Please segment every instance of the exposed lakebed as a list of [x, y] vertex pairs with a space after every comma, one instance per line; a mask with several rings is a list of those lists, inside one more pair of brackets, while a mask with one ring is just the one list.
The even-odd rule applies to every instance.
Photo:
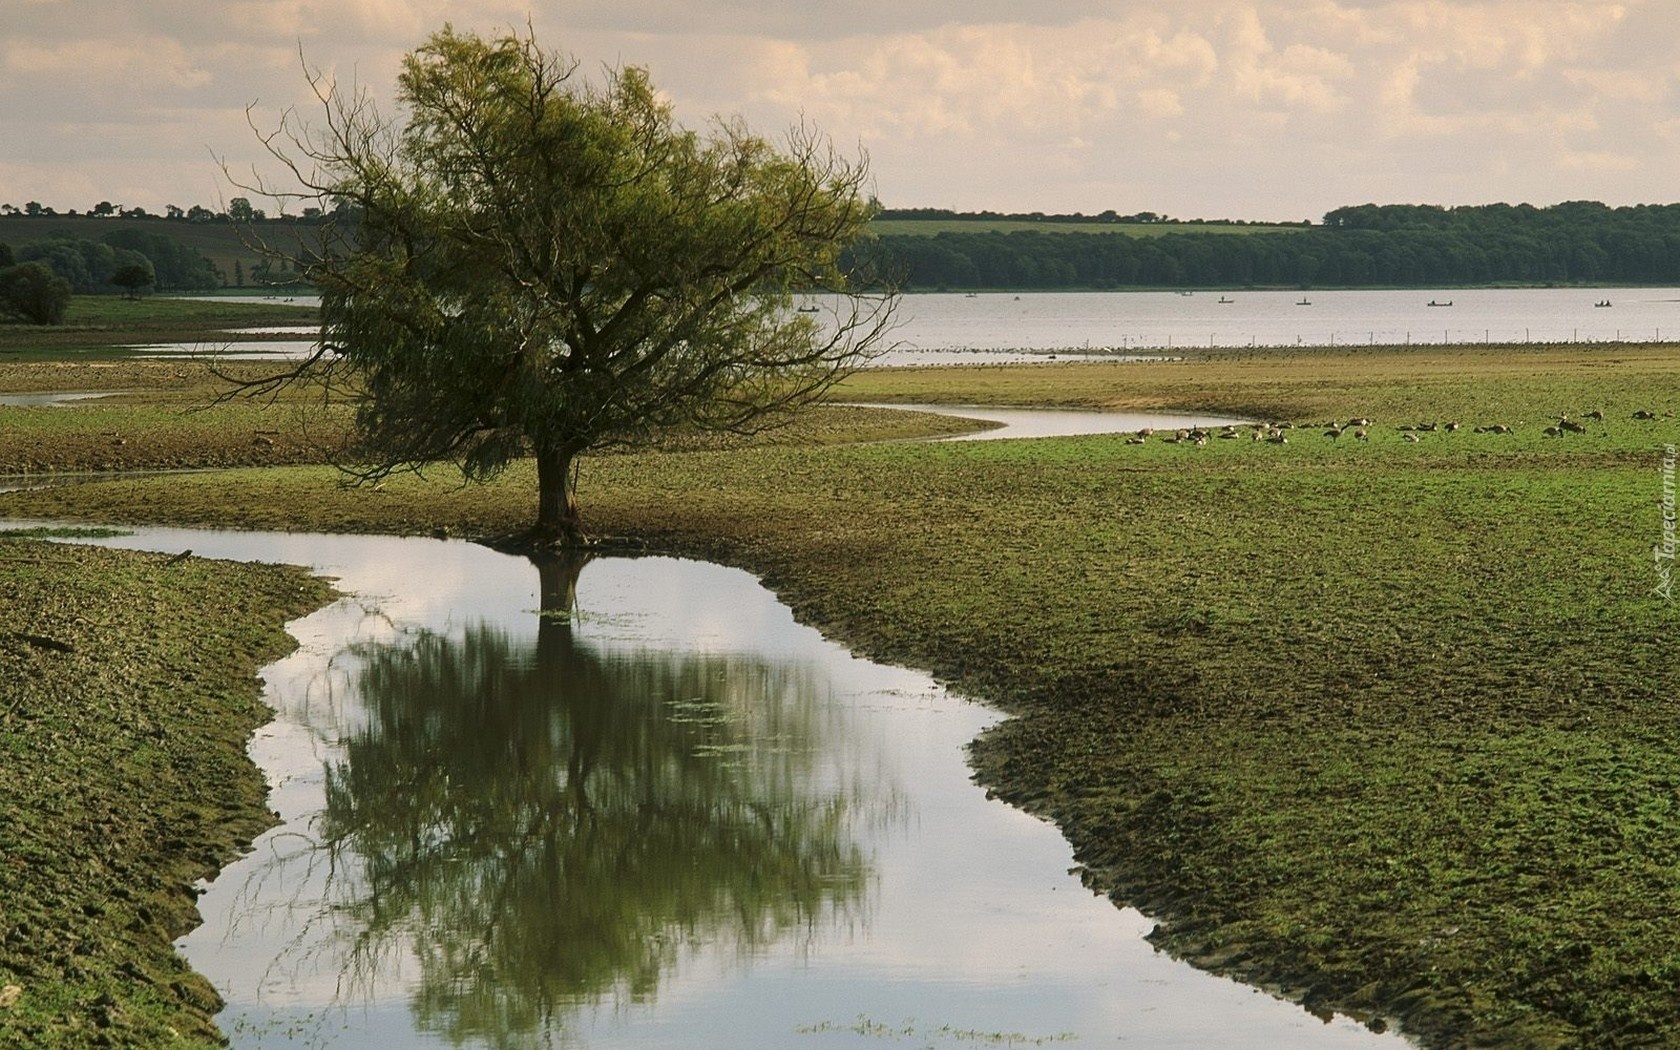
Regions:
[[[456, 540], [140, 528], [105, 544], [222, 558], [300, 563], [337, 579], [345, 598], [290, 626], [301, 648], [263, 673], [276, 718], [251, 744], [283, 821], [209, 886], [200, 904], [206, 922], [179, 946], [228, 1000], [220, 1023], [237, 1047], [531, 1046], [810, 1047], [1049, 1045], [1356, 1047], [1403, 1044], [1343, 1018], [1325, 1023], [1296, 1006], [1157, 954], [1144, 939], [1152, 921], [1084, 890], [1057, 829], [991, 799], [971, 781], [963, 746], [1001, 716], [946, 692], [922, 673], [864, 662], [801, 624], [746, 572], [664, 557], [535, 562]], [[1179, 418], [1050, 413], [1077, 433], [1190, 423]], [[1002, 410], [961, 410], [1005, 425], [985, 436], [1031, 436], [1049, 423]]]

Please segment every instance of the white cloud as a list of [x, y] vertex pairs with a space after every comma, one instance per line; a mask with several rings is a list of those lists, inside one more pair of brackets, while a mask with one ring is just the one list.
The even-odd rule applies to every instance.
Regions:
[[[888, 203], [1041, 210], [1147, 209], [1187, 214], [1298, 218], [1385, 193], [1420, 200], [1598, 197], [1613, 201], [1672, 199], [1680, 109], [1680, 28], [1668, 0], [1202, 0], [1173, 6], [1139, 0], [1075, 0], [1048, 6], [993, 0], [923, 4], [862, 0], [848, 6], [718, 0], [578, 0], [534, 15], [539, 40], [575, 52], [588, 72], [602, 65], [645, 64], [689, 124], [736, 112], [764, 132], [807, 118], [841, 144], [866, 147]], [[209, 150], [227, 154], [236, 165], [261, 158], [242, 109], [260, 99], [259, 117], [308, 100], [297, 56], [388, 98], [400, 56], [448, 19], [465, 31], [523, 30], [526, 7], [497, 0], [229, 0], [211, 16], [187, 0], [111, 0], [91, 19], [80, 4], [11, 1], [12, 22], [0, 50], [0, 92], [34, 103], [0, 112], [12, 163], [0, 169], [0, 202], [47, 198], [90, 172], [86, 123], [121, 118], [149, 135], [102, 131], [112, 169], [127, 165], [136, 203], [154, 208], [202, 180]]]

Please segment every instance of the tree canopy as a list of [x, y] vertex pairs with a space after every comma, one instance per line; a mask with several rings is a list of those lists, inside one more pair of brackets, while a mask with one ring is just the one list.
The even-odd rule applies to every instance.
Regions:
[[[808, 127], [794, 128], [780, 145], [751, 134], [739, 121], [718, 121], [704, 134], [683, 128], [640, 69], [611, 70], [595, 85], [577, 74], [575, 62], [514, 34], [487, 40], [446, 27], [405, 58], [398, 86], [404, 121], [384, 119], [365, 93], [346, 94], [314, 76], [325, 124], [304, 127], [290, 114], [267, 143], [328, 215], [320, 255], [300, 261], [303, 279], [323, 292], [322, 351], [310, 367], [347, 380], [356, 402], [364, 478], [447, 459], [476, 479], [493, 475], [519, 456], [535, 455], [539, 473], [537, 533], [566, 543], [582, 539], [573, 492], [573, 459], [585, 450], [638, 441], [660, 427], [754, 430], [782, 409], [808, 402], [865, 359], [885, 333], [893, 305], [891, 295], [864, 295], [840, 265], [841, 253], [870, 219], [866, 162], [845, 160]], [[821, 316], [794, 309], [794, 295], [811, 291], [842, 292]]]
[[1368, 204], [1331, 210], [1321, 226], [1283, 232], [1211, 233], [1208, 224], [1168, 224], [1172, 234], [1147, 238], [1109, 234], [950, 230], [930, 236], [890, 232], [857, 244], [856, 255], [901, 272], [905, 288], [1084, 288], [1266, 286], [1372, 286], [1431, 287], [1490, 284], [1595, 283], [1669, 284], [1680, 280], [1680, 205], [1648, 205], [1614, 208], [1595, 202], [1573, 201], [1547, 207], [1501, 204], [1455, 207]]
[[62, 322], [71, 296], [71, 288], [68, 282], [41, 262], [26, 262], [0, 269], [0, 317], [10, 317], [38, 325], [54, 325]]

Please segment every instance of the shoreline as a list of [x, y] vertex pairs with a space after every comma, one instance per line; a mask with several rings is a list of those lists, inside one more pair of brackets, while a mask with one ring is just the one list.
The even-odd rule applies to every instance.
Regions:
[[0, 536], [0, 590], [6, 615], [0, 635], [0, 680], [7, 681], [0, 722], [13, 745], [0, 758], [9, 796], [0, 828], [6, 892], [0, 903], [0, 984], [14, 989], [0, 1008], [0, 1041], [30, 1046], [135, 1045], [221, 1046], [224, 1040], [210, 1019], [221, 1002], [215, 990], [174, 951], [173, 940], [199, 924], [195, 884], [221, 868], [273, 822], [266, 783], [245, 749], [252, 734], [274, 715], [261, 701], [256, 671], [296, 645], [280, 624], [328, 600], [328, 584], [300, 570], [169, 558]]

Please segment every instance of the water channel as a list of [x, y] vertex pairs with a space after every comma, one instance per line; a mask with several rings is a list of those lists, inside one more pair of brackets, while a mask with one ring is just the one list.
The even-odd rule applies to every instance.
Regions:
[[458, 541], [145, 529], [107, 543], [143, 549], [302, 563], [337, 578], [348, 597], [292, 625], [302, 648], [263, 673], [278, 718], [252, 744], [285, 822], [218, 878], [200, 902], [206, 923], [180, 943], [187, 959], [216, 983], [230, 1004], [219, 1020], [237, 1047], [335, 1046], [828, 1047], [989, 1045], [992, 1038], [1148, 1046], [1363, 1047], [1385, 1042], [1346, 1019], [1326, 1024], [1297, 1007], [1169, 960], [1141, 939], [1152, 923], [1086, 892], [1069, 872], [1070, 851], [1054, 828], [991, 800], [969, 780], [962, 746], [998, 716], [943, 691], [923, 674], [862, 662], [802, 625], [746, 572], [664, 557], [540, 565]]
[[1070, 872], [1070, 848], [1053, 827], [989, 799], [969, 778], [963, 746], [999, 716], [946, 692], [922, 673], [864, 662], [801, 624], [746, 572], [665, 557], [533, 561], [454, 540], [141, 528], [103, 543], [139, 549], [302, 564], [336, 579], [345, 598], [289, 626], [301, 648], [262, 673], [276, 717], [251, 744], [284, 822], [209, 885], [199, 904], [205, 920], [179, 947], [228, 1001], [219, 1021], [236, 1047], [812, 1047], [1053, 1045], [1265, 1048], [1402, 1046], [1347, 1019], [1320, 1020], [1296, 1006], [1163, 957], [1143, 939], [1153, 923], [1087, 892]]

